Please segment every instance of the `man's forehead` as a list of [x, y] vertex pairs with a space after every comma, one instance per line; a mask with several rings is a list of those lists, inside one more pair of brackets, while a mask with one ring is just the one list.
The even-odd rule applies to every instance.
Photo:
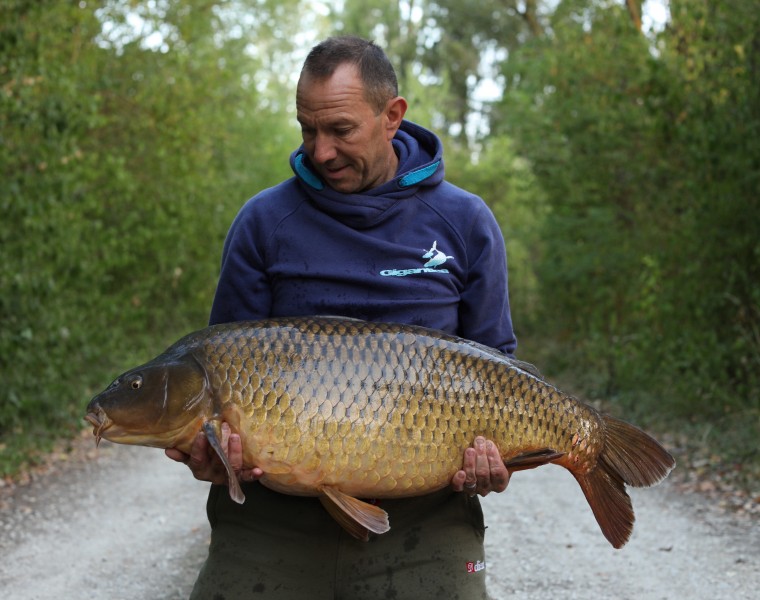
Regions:
[[308, 120], [315, 118], [322, 120], [354, 120], [364, 117], [367, 112], [374, 113], [365, 96], [363, 87], [350, 81], [331, 81], [317, 83], [300, 87], [296, 96], [297, 117], [299, 121]]
[[296, 120], [303, 125], [317, 125], [334, 127], [344, 124], [354, 124], [363, 120], [354, 112], [341, 110], [333, 111], [320, 111], [318, 112], [297, 110]]
[[331, 75], [323, 77], [314, 76], [309, 74], [302, 74], [297, 86], [296, 95], [296, 103], [303, 103], [316, 98], [323, 98], [332, 96], [353, 95], [360, 99], [365, 99], [365, 87], [355, 66], [350, 64], [346, 64], [338, 67]]
[[368, 105], [363, 97], [352, 94], [334, 95], [308, 98], [303, 101], [297, 101], [296, 106], [297, 114], [312, 115], [317, 115], [323, 117], [342, 113], [349, 114], [363, 113], [368, 109]]

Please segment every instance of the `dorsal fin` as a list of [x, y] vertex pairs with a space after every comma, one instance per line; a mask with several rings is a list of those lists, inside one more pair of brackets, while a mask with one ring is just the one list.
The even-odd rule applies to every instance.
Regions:
[[543, 381], [544, 379], [541, 373], [537, 367], [531, 363], [524, 361], [519, 360], [511, 357], [507, 357], [507, 359], [511, 364], [520, 369], [530, 374]]

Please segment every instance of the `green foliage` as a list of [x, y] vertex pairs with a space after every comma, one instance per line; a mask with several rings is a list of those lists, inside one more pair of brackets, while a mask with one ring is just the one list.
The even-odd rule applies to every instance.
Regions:
[[[204, 325], [214, 288], [223, 238], [234, 214], [249, 195], [290, 175], [286, 157], [299, 138], [286, 113], [271, 114], [259, 104], [259, 95], [249, 74], [259, 68], [247, 48], [252, 32], [239, 29], [236, 36], [223, 29], [223, 13], [211, 2], [165, 2], [160, 17], [150, 12], [153, 3], [112, 3], [95, 12], [87, 3], [17, 2], [4, 5], [0, 19], [0, 52], [4, 66], [0, 76], [0, 158], [3, 195], [0, 228], [0, 362], [3, 384], [0, 394], [0, 472], [6, 472], [49, 439], [79, 429], [83, 408], [92, 392], [105, 384], [129, 363], [146, 358], [189, 329]], [[154, 45], [132, 28], [118, 29], [128, 11], [161, 21], [162, 42]]]
[[563, 2], [552, 18], [551, 34], [528, 43], [503, 66], [508, 90], [494, 117], [495, 130], [515, 136], [517, 151], [528, 158], [550, 206], [541, 233], [547, 252], [538, 269], [546, 337], [561, 340], [567, 366], [591, 374], [592, 391], [655, 414], [736, 422], [737, 414], [756, 432], [760, 408], [760, 278], [759, 243], [760, 78], [760, 21], [750, 2], [728, 3], [684, 2], [674, 6], [671, 25], [653, 40], [635, 30], [622, 4]]

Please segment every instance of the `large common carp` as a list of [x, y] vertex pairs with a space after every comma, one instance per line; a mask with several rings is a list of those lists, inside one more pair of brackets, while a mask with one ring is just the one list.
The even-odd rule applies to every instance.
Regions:
[[263, 468], [261, 483], [274, 490], [289, 494], [317, 496], [341, 525], [358, 538], [389, 530], [387, 515], [382, 509], [358, 498], [386, 498], [422, 495], [447, 487], [462, 464], [463, 452], [479, 434], [494, 441], [510, 470], [530, 468], [551, 462], [566, 467], [579, 483], [605, 536], [616, 549], [623, 546], [632, 532], [634, 513], [624, 485], [649, 486], [661, 481], [676, 463], [669, 453], [649, 435], [627, 423], [602, 414], [544, 381], [535, 369], [480, 344], [420, 327], [327, 317], [302, 317], [216, 325], [188, 334], [151, 361], [121, 375], [88, 404], [86, 419], [94, 425], [94, 435], [119, 443], [179, 449], [187, 453], [201, 427], [227, 467], [231, 498], [243, 503], [244, 495], [219, 443], [221, 424], [225, 420], [242, 439], [245, 466]]

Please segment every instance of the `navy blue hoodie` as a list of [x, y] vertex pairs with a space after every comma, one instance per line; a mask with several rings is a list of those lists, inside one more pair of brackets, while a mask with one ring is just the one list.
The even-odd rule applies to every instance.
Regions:
[[313, 170], [302, 146], [289, 158], [295, 176], [253, 197], [243, 206], [230, 228], [223, 250], [222, 268], [210, 319], [214, 323], [282, 316], [313, 315], [340, 315], [362, 319], [422, 325], [471, 339], [513, 355], [516, 345], [508, 300], [506, 254], [502, 234], [490, 210], [480, 198], [445, 181], [441, 142], [431, 131], [404, 120], [392, 143], [400, 161], [395, 178], [378, 187], [354, 195], [332, 191]]

